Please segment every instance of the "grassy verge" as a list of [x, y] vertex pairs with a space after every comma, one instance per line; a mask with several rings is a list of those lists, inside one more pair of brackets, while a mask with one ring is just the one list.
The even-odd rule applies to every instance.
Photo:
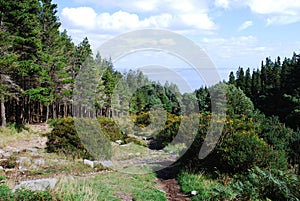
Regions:
[[182, 172], [178, 177], [178, 181], [181, 187], [182, 192], [188, 194], [192, 192], [190, 191], [196, 190], [198, 194], [190, 199], [193, 201], [204, 200], [210, 200], [212, 195], [212, 187], [218, 184], [218, 182], [209, 178], [205, 175], [201, 173], [195, 174], [191, 174], [186, 172]]
[[0, 128], [0, 148], [2, 148], [9, 143], [12, 142], [19, 140], [23, 140], [28, 139], [32, 136], [32, 133], [25, 129], [23, 129], [20, 131], [13, 126], [10, 126], [6, 128]]
[[106, 200], [112, 201], [117, 200], [123, 200], [127, 198], [132, 199], [136, 201], [144, 201], [148, 200], [155, 201], [162, 201], [167, 200], [164, 193], [156, 188], [157, 184], [155, 180], [155, 174], [131, 175], [118, 172], [111, 172], [104, 174], [95, 176], [87, 177], [62, 177], [59, 182], [55, 189], [55, 192], [61, 195], [64, 195], [64, 200], [85, 201], [95, 200], [99, 201]]

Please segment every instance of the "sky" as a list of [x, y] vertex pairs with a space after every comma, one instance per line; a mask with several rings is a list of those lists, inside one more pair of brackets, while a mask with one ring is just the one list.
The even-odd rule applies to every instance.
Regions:
[[[236, 71], [239, 66], [246, 68], [255, 69], [259, 68], [262, 60], [270, 56], [272, 60], [279, 56], [283, 58], [292, 56], [293, 52], [300, 53], [300, 0], [138, 0], [53, 0], [58, 6], [58, 14], [61, 24], [61, 30], [66, 29], [76, 45], [87, 36], [94, 52], [106, 41], [124, 33], [144, 29], [158, 29], [167, 30], [183, 36], [192, 41], [204, 50], [215, 66], [221, 80], [227, 80], [230, 71]], [[146, 74], [154, 79], [173, 82], [180, 82], [179, 76], [185, 83], [183, 91], [188, 91], [187, 85], [193, 90], [206, 82], [200, 80], [204, 75], [197, 75], [191, 66], [178, 57], [161, 53], [149, 51], [144, 51], [126, 55], [114, 63], [116, 68], [124, 71], [129, 68], [138, 69], [145, 69]], [[149, 71], [150, 66], [154, 66], [153, 71]]]

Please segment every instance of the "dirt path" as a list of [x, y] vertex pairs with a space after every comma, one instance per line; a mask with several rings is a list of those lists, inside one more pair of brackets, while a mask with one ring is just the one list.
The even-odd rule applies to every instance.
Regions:
[[160, 184], [162, 185], [163, 189], [166, 193], [167, 199], [170, 201], [189, 201], [190, 199], [185, 195], [181, 193], [180, 187], [176, 179], [170, 179], [166, 180], [159, 180]]
[[[163, 170], [156, 171], [157, 176], [157, 180], [159, 184], [159, 188], [164, 191], [168, 200], [173, 201], [189, 201], [190, 199], [185, 195], [181, 192], [180, 186], [176, 178], [176, 173], [174, 167], [169, 167], [168, 163], [171, 164], [176, 160], [176, 156], [171, 153], [164, 152], [161, 150], [154, 150], [148, 148], [146, 151], [147, 155], [143, 156], [139, 156], [132, 158], [121, 160], [120, 163], [121, 168], [126, 165], [137, 166], [141, 166], [146, 165], [150, 167], [154, 165], [160, 164], [167, 168], [161, 169]], [[27, 149], [31, 148], [35, 148], [44, 149], [46, 146], [47, 138], [38, 135], [34, 135], [29, 138], [24, 140], [18, 140], [7, 144], [4, 150], [11, 152], [20, 152]], [[38, 133], [42, 134], [52, 131], [47, 124], [37, 124], [35, 125], [27, 125], [34, 133]], [[119, 196], [125, 199], [122, 200], [130, 200], [126, 198], [122, 195]], [[98, 172], [94, 174], [102, 174], [105, 172]], [[85, 176], [90, 176], [93, 174], [89, 173]]]
[[175, 167], [170, 166], [170, 167], [164, 169], [157, 172], [157, 175], [158, 181], [162, 187], [166, 194], [167, 199], [170, 201], [188, 201], [190, 200], [187, 195], [183, 194], [181, 191], [180, 186], [177, 180], [176, 181], [176, 176], [178, 171], [179, 170]]

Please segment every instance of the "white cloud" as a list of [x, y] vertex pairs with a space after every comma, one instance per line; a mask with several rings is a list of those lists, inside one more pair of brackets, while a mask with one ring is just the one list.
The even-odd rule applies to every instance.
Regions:
[[140, 21], [138, 16], [135, 14], [131, 14], [126, 12], [120, 11], [119, 11], [112, 14], [106, 13], [101, 13], [101, 14], [97, 16], [96, 20], [97, 28], [107, 30], [114, 30], [133, 29], [139, 26]]
[[63, 9], [62, 14], [63, 18], [65, 18], [68, 24], [69, 25], [77, 27], [82, 27], [87, 29], [91, 29], [95, 28], [96, 23], [95, 22], [97, 15], [97, 14], [94, 10], [94, 9], [88, 7], [70, 8], [69, 9], [68, 7]]
[[[62, 20], [63, 24], [70, 28], [82, 28], [92, 32], [117, 33], [143, 28], [157, 28], [170, 29], [175, 31], [192, 30], [216, 30], [216, 25], [210, 18], [207, 13], [185, 12], [193, 9], [192, 4], [187, 4], [185, 8], [183, 8], [182, 12], [175, 13], [169, 12], [156, 14], [145, 16], [142, 18], [139, 16], [143, 16], [136, 13], [132, 13], [120, 10], [116, 12], [111, 13], [107, 12], [97, 14], [93, 8], [88, 7], [68, 8], [64, 8], [62, 11]], [[174, 7], [175, 5], [179, 6], [181, 4], [176, 4], [172, 6]]]
[[251, 21], [245, 21], [245, 22], [241, 24], [241, 26], [237, 29], [240, 31], [244, 30], [250, 27], [251, 26], [253, 26], [253, 22]]
[[277, 24], [278, 25], [291, 24], [297, 22], [299, 22], [300, 20], [300, 15], [296, 16], [272, 16], [267, 18], [267, 25]]
[[264, 15], [266, 16], [267, 24], [288, 24], [300, 21], [300, 1], [298, 0], [263, 0], [265, 1], [257, 0], [249, 0], [245, 1], [245, 3], [253, 12]]
[[183, 24], [187, 26], [192, 27], [199, 29], [210, 30], [216, 29], [216, 26], [214, 22], [212, 21], [211, 20], [207, 14], [203, 14], [199, 13], [201, 14], [185, 14], [179, 15], [179, 16], [183, 22]]
[[251, 10], [257, 13], [264, 14], [283, 14], [292, 15], [299, 14], [300, 6], [300, 1], [298, 0], [266, 0], [262, 1], [260, 0], [248, 0], [247, 3]]
[[202, 41], [204, 47], [218, 57], [225, 58], [234, 58], [238, 56], [243, 56], [251, 54], [257, 54], [257, 49], [254, 49], [259, 46], [257, 37], [251, 36], [245, 36], [226, 38], [204, 38]]
[[176, 11], [180, 13], [185, 12], [195, 12], [195, 11], [199, 12], [208, 11], [208, 0], [146, 0], [142, 1], [138, 0], [121, 0], [123, 1], [117, 0], [73, 0], [78, 4], [84, 5], [88, 3], [96, 6], [104, 10], [111, 9], [117, 9], [115, 8], [121, 9], [127, 12], [141, 13], [163, 13], [168, 12], [173, 13]]
[[226, 8], [236, 8], [247, 7], [254, 13], [262, 15], [265, 19], [267, 23], [267, 25], [271, 25], [278, 24], [278, 25], [289, 24], [294, 23], [300, 21], [300, 0], [215, 0], [213, 4], [217, 7]]
[[217, 7], [225, 8], [229, 8], [229, 1], [227, 0], [215, 0], [214, 5]]

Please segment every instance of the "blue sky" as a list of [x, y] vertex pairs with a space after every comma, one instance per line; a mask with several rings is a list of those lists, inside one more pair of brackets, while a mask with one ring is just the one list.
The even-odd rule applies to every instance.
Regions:
[[[293, 52], [300, 53], [300, 0], [145, 0], [141, 1], [127, 0], [56, 0], [52, 2], [58, 4], [58, 14], [62, 25], [61, 29], [66, 29], [75, 43], [81, 42], [84, 37], [88, 37], [94, 51], [104, 42], [122, 33], [147, 28], [158, 28], [173, 31], [186, 37], [194, 42], [204, 49], [215, 65], [222, 79], [227, 79], [229, 72], [234, 71], [240, 66], [253, 68], [258, 68], [262, 60], [269, 56], [273, 59], [278, 56], [283, 57], [291, 57]], [[172, 60], [164, 55], [160, 58], [170, 63], [155, 61], [147, 57], [143, 58], [142, 53], [119, 61], [115, 65], [119, 68], [133, 68], [141, 66], [158, 65], [163, 66], [172, 65], [179, 69], [188, 68], [184, 63], [176, 58]], [[195, 83], [192, 70], [189, 74], [182, 75], [189, 81], [192, 88], [197, 88], [200, 83]], [[162, 75], [165, 80], [167, 75]]]

